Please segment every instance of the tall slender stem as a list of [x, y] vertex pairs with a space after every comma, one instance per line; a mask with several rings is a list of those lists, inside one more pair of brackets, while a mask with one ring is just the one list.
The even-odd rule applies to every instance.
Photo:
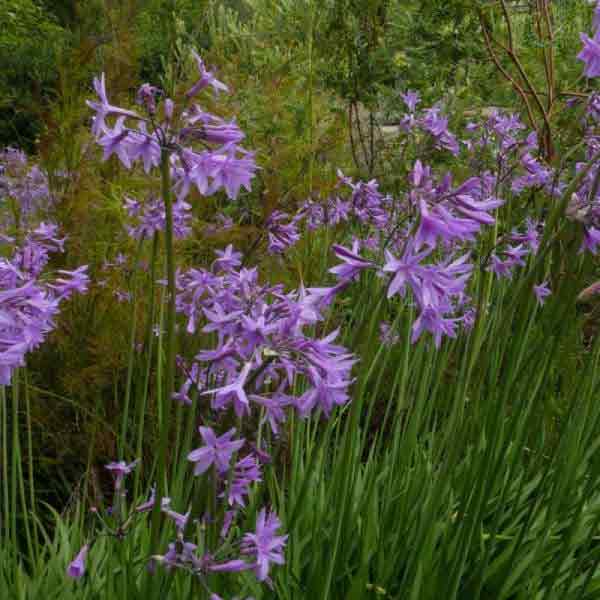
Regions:
[[167, 290], [166, 347], [165, 392], [162, 401], [162, 423], [159, 434], [158, 476], [156, 500], [152, 521], [152, 536], [151, 543], [153, 548], [157, 547], [159, 540], [159, 527], [161, 499], [166, 495], [167, 450], [169, 434], [171, 398], [175, 387], [175, 357], [176, 353], [175, 342], [175, 267], [173, 241], [173, 222], [170, 171], [170, 149], [163, 147], [161, 153], [161, 173], [162, 193], [166, 219], [164, 236], [167, 274]]
[[[158, 253], [158, 235], [156, 231], [153, 237], [152, 248], [150, 272], [150, 305], [148, 313], [148, 318], [146, 326], [145, 341], [147, 345], [147, 359], [144, 376], [143, 386], [137, 412], [137, 431], [136, 450], [135, 454], [136, 458], [141, 458], [143, 449], [143, 437], [147, 402], [149, 391], [149, 385], [153, 356], [154, 337], [153, 330], [156, 308], [155, 288], [156, 276], [156, 265]], [[140, 469], [136, 469], [135, 473], [134, 494], [133, 498], [137, 499], [139, 494], [140, 474]]]
[[1, 422], [0, 445], [2, 449], [2, 465], [0, 481], [2, 486], [3, 496], [3, 509], [0, 518], [0, 530], [2, 533], [3, 545], [6, 547], [11, 538], [10, 527], [11, 526], [9, 518], [11, 513], [10, 509], [9, 490], [9, 479], [8, 475], [9, 471], [8, 460], [8, 406], [5, 386], [0, 386], [0, 408]]

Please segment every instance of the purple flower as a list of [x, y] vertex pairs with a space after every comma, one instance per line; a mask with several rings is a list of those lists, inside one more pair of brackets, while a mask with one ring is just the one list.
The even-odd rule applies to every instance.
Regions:
[[309, 369], [310, 378], [313, 387], [308, 389], [298, 400], [297, 404], [300, 415], [304, 417], [308, 415], [316, 406], [319, 406], [328, 417], [334, 406], [345, 404], [349, 398], [347, 391], [351, 382], [338, 377], [333, 370], [324, 376], [318, 373], [317, 369]]
[[217, 270], [221, 270], [225, 272], [229, 272], [241, 266], [242, 253], [235, 251], [232, 244], [229, 244], [224, 251], [216, 250], [215, 252], [218, 257], [213, 263], [213, 265]]
[[471, 331], [475, 324], [477, 316], [477, 311], [473, 308], [468, 308], [463, 315], [462, 320], [463, 318], [462, 324], [465, 331]]
[[[184, 514], [178, 513], [170, 509], [167, 504], [167, 507], [161, 506], [162, 512], [168, 517], [173, 520], [175, 524], [178, 531], [182, 532], [184, 531], [191, 513], [188, 509], [188, 512]], [[165, 499], [163, 498], [163, 504]]]
[[401, 94], [401, 97], [408, 109], [411, 113], [415, 112], [416, 108], [420, 101], [420, 96], [418, 92], [409, 90], [405, 93]]
[[[236, 144], [242, 141], [245, 136], [235, 121], [227, 122], [215, 118], [216, 123], [204, 123], [200, 128], [188, 127], [181, 130], [180, 135], [182, 140], [191, 139], [203, 140], [206, 142], [219, 145]], [[200, 117], [196, 116], [189, 119], [192, 123]]]
[[372, 262], [363, 258], [358, 254], [359, 248], [359, 243], [355, 241], [351, 250], [337, 244], [332, 245], [332, 249], [336, 255], [343, 263], [328, 270], [342, 280], [348, 280], [353, 279], [362, 271], [374, 266]]
[[526, 224], [526, 232], [522, 234], [517, 232], [513, 232], [510, 238], [513, 242], [524, 243], [528, 245], [533, 255], [537, 254], [539, 248], [540, 240], [539, 241], [538, 223], [531, 219], [527, 219]]
[[503, 253], [508, 257], [508, 262], [511, 267], [518, 266], [525, 266], [526, 264], [523, 258], [529, 254], [529, 250], [521, 245], [523, 244], [520, 244], [516, 246], [508, 246], [506, 250], [505, 249]]
[[236, 515], [236, 510], [229, 510], [224, 513], [222, 528], [221, 527], [220, 536], [222, 539], [226, 538], [230, 530], [233, 520]]
[[162, 90], [145, 82], [138, 90], [136, 96], [136, 102], [140, 105], [145, 107], [149, 115], [154, 115], [156, 112], [156, 97], [162, 94]]
[[220, 563], [212, 563], [208, 565], [208, 570], [212, 572], [239, 572], [251, 569], [252, 565], [245, 561], [240, 559], [235, 559]]
[[244, 366], [240, 372], [236, 380], [224, 386], [203, 392], [203, 395], [215, 394], [214, 408], [219, 408], [225, 405], [231, 399], [233, 399], [234, 410], [239, 417], [245, 413], [249, 413], [249, 402], [244, 387], [250, 371], [252, 367], [252, 363], [248, 362]]
[[577, 58], [585, 63], [584, 74], [587, 78], [592, 78], [600, 76], [600, 31], [596, 31], [592, 39], [584, 33], [580, 33], [580, 38], [584, 46], [581, 52], [577, 56]]
[[597, 253], [597, 248], [600, 243], [600, 229], [592, 226], [584, 228], [584, 235], [582, 245], [580, 251], [588, 251], [594, 255]]
[[[261, 476], [260, 467], [256, 459], [251, 455], [247, 455], [236, 463], [234, 467], [231, 483], [227, 494], [229, 504], [232, 505], [236, 504], [241, 507], [245, 507], [245, 497], [249, 495], [250, 487], [252, 483], [261, 481]], [[223, 496], [227, 495], [223, 493]]]
[[139, 459], [137, 459], [128, 465], [125, 461], [113, 462], [106, 465], [105, 468], [110, 471], [113, 476], [115, 489], [116, 491], [120, 491], [122, 483], [125, 477], [132, 472], [139, 462]]
[[101, 102], [89, 101], [85, 103], [96, 112], [93, 123], [92, 130], [93, 135], [97, 138], [106, 130], [105, 120], [107, 116], [112, 116], [116, 115], [124, 119], [126, 117], [141, 119], [141, 116], [134, 112], [111, 105], [107, 98], [105, 83], [105, 76], [103, 72], [99, 78], [95, 77], [93, 81], [94, 88]]
[[391, 347], [397, 344], [400, 340], [400, 336], [392, 330], [392, 325], [388, 322], [381, 322], [379, 327], [380, 329], [380, 340], [383, 345], [387, 347]]
[[242, 439], [231, 441], [236, 430], [233, 428], [218, 438], [210, 427], [200, 427], [199, 431], [206, 445], [198, 449], [194, 450], [188, 454], [188, 460], [195, 463], [194, 471], [194, 475], [200, 475], [204, 473], [209, 469], [211, 465], [215, 464], [218, 472], [223, 473], [228, 470], [230, 461], [233, 454], [239, 450], [246, 441]]
[[421, 261], [431, 253], [431, 249], [427, 249], [419, 253], [414, 254], [414, 244], [408, 244], [403, 257], [397, 260], [389, 250], [385, 251], [386, 262], [383, 268], [383, 272], [393, 273], [394, 275], [388, 288], [387, 297], [390, 298], [398, 293], [402, 296], [405, 294], [406, 283], [417, 284], [419, 275], [422, 273]]
[[[154, 487], [151, 490], [150, 497], [147, 501], [141, 504], [136, 507], [135, 511], [139, 513], [143, 513], [148, 512], [152, 510], [155, 504], [156, 498], [156, 491]], [[167, 509], [170, 505], [171, 499], [168, 497], [163, 497], [161, 500], [161, 510]]]
[[473, 235], [479, 231], [479, 224], [472, 221], [473, 220], [455, 217], [446, 209], [442, 206], [438, 205], [430, 209], [422, 198], [419, 202], [420, 216], [419, 226], [414, 238], [416, 249], [420, 249], [424, 244], [435, 249], [438, 237], [447, 242], [450, 242], [457, 239], [462, 241], [470, 239], [473, 239]]
[[299, 241], [300, 237], [300, 233], [298, 230], [297, 225], [293, 220], [286, 224], [282, 222], [289, 218], [288, 214], [284, 212], [275, 210], [267, 220], [266, 225], [268, 233], [268, 252], [275, 254], [282, 253]]
[[85, 544], [81, 549], [77, 555], [74, 559], [69, 565], [67, 571], [67, 575], [71, 578], [76, 579], [80, 579], [85, 573], [85, 562], [89, 549], [89, 545]]
[[490, 225], [494, 224], [495, 220], [487, 211], [494, 210], [504, 203], [501, 199], [489, 198], [484, 201], [478, 201], [471, 196], [466, 194], [457, 194], [452, 199], [454, 207], [462, 216], [484, 225]]
[[[166, 226], [166, 215], [164, 203], [160, 198], [151, 197], [143, 203], [131, 198], [125, 198], [125, 207], [129, 216], [137, 222], [135, 225], [126, 227], [131, 237], [137, 240], [144, 238], [151, 239], [155, 232], [164, 231]], [[189, 236], [191, 232], [192, 206], [182, 199], [175, 201], [172, 207], [173, 225], [173, 234], [176, 239], [183, 239]]]
[[217, 95], [221, 91], [228, 92], [228, 87], [214, 77], [213, 73], [206, 69], [203, 61], [196, 51], [192, 50], [192, 54], [197, 66], [200, 78], [186, 93], [186, 97], [192, 97], [198, 94], [202, 90], [209, 86], [211, 86]]
[[445, 318], [438, 308], [433, 306], [426, 306], [423, 310], [413, 325], [411, 341], [414, 343], [419, 339], [423, 331], [428, 331], [433, 335], [436, 348], [440, 348], [442, 336], [445, 335], [452, 338], [456, 337], [456, 323], [461, 319], [451, 318]]
[[284, 564], [283, 547], [284, 549], [288, 535], [280, 536], [276, 535], [277, 530], [281, 527], [281, 523], [274, 512], [269, 513], [263, 508], [260, 512], [257, 519], [255, 533], [248, 533], [244, 535], [242, 546], [242, 553], [254, 556], [256, 561], [254, 569], [258, 580], [264, 582], [267, 578], [271, 562], [280, 565]]
[[538, 285], [534, 285], [534, 292], [538, 303], [541, 307], [544, 303], [546, 297], [550, 296], [552, 292], [548, 286], [548, 282], [545, 281]]
[[124, 117], [118, 117], [115, 127], [111, 130], [106, 128], [103, 129], [104, 135], [98, 139], [98, 144], [103, 147], [103, 161], [108, 160], [112, 154], [116, 154], [124, 166], [128, 169], [132, 167], [130, 152], [130, 145], [127, 138], [130, 134], [130, 130], [124, 128]]
[[244, 151], [242, 159], [235, 156], [241, 149], [235, 146], [230, 146], [224, 154], [217, 153], [211, 156], [210, 163], [211, 167], [209, 173], [214, 178], [210, 189], [213, 192], [223, 188], [229, 198], [233, 200], [237, 198], [242, 187], [251, 192], [251, 180], [254, 176], [257, 167], [252, 154]]
[[54, 283], [48, 285], [57, 293], [58, 299], [69, 298], [73, 292], [84, 293], [87, 291], [89, 283], [89, 277], [87, 274], [88, 265], [84, 265], [72, 271], [62, 270], [57, 271], [63, 276], [54, 280]]
[[279, 425], [285, 421], [286, 417], [284, 408], [294, 403], [291, 398], [281, 393], [275, 393], [272, 398], [267, 398], [263, 396], [255, 395], [251, 396], [252, 400], [263, 407], [265, 411], [265, 420], [269, 423], [272, 433], [277, 436], [279, 433]]
[[454, 135], [448, 131], [448, 119], [440, 115], [440, 109], [436, 107], [425, 110], [425, 115], [420, 121], [420, 126], [435, 139], [437, 148], [449, 150], [456, 157], [459, 153], [459, 145]]
[[168, 544], [168, 552], [164, 555], [157, 555], [152, 558], [164, 565], [169, 572], [172, 568], [188, 567], [194, 570], [199, 570], [204, 566], [202, 561], [195, 553], [197, 549], [197, 545], [189, 542], [179, 540], [175, 543]]
[[166, 121], [169, 122], [173, 119], [174, 109], [175, 109], [175, 105], [172, 99], [168, 98], [167, 98], [164, 103], [164, 113]]
[[143, 160], [144, 172], [149, 173], [152, 168], [159, 166], [161, 158], [161, 148], [156, 136], [148, 133], [145, 122], [140, 122], [138, 126], [139, 132], [130, 132], [128, 139], [128, 145], [126, 148], [132, 160]]
[[513, 264], [508, 261], [502, 261], [496, 254], [492, 254], [490, 261], [491, 263], [488, 269], [490, 271], [500, 278], [504, 277], [510, 279], [512, 276], [512, 272]]

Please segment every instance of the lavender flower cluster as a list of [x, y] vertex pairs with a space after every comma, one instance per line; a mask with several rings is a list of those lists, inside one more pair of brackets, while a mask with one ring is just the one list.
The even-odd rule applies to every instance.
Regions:
[[[179, 107], [158, 88], [145, 83], [137, 93], [137, 101], [145, 110], [145, 115], [109, 104], [104, 74], [94, 80], [94, 85], [99, 101], [88, 101], [88, 105], [95, 113], [92, 126], [92, 132], [103, 151], [104, 161], [115, 154], [122, 164], [128, 169], [141, 160], [146, 174], [160, 165], [162, 150], [168, 150], [173, 187], [179, 202], [183, 202], [194, 186], [204, 197], [223, 189], [230, 199], [236, 199], [242, 187], [250, 191], [250, 183], [256, 168], [253, 154], [238, 146], [245, 136], [234, 121], [227, 122], [217, 116], [204, 111], [198, 104], [189, 105], [189, 101], [203, 89], [211, 86], [215, 92], [227, 91], [227, 86], [217, 80], [211, 72], [207, 70], [201, 58], [194, 53], [200, 79], [185, 94], [185, 102]], [[162, 99], [162, 115], [159, 115], [158, 99]], [[112, 127], [108, 122], [109, 117], [116, 119]], [[137, 127], [128, 127], [128, 122], [136, 122]]]
[[61, 302], [71, 296], [74, 292], [83, 293], [87, 290], [89, 279], [86, 272], [88, 266], [83, 266], [73, 271], [59, 270], [51, 277], [44, 271], [52, 253], [63, 251], [65, 240], [58, 237], [58, 228], [55, 224], [41, 223], [27, 233], [23, 242], [19, 245], [14, 238], [2, 236], [1, 243], [9, 245], [14, 249], [9, 257], [0, 258], [0, 385], [10, 385], [14, 370], [25, 365], [25, 356], [38, 347], [54, 327]]
[[[54, 201], [49, 189], [48, 178], [41, 168], [36, 164], [30, 164], [25, 153], [15, 148], [9, 147], [0, 151], [0, 210], [3, 214], [5, 229], [15, 225], [15, 220], [24, 225], [31, 219], [36, 217], [39, 212], [52, 208]], [[6, 206], [12, 202], [14, 206]]]
[[[361, 234], [353, 239], [351, 247], [335, 244], [332, 251], [343, 262], [329, 270], [339, 280], [336, 285], [316, 291], [326, 306], [364, 271], [373, 270], [387, 284], [387, 298], [406, 297], [408, 290], [419, 311], [413, 326], [412, 341], [416, 342], [425, 331], [432, 334], [436, 347], [440, 346], [443, 336], [456, 337], [459, 324], [466, 330], [472, 328], [476, 314], [468, 292], [468, 285], [475, 267], [471, 257], [478, 251], [480, 237], [489, 228], [496, 225], [495, 213], [506, 203], [508, 195], [517, 198], [527, 191], [543, 191], [552, 198], [559, 196], [566, 186], [549, 166], [535, 156], [538, 148], [536, 135], [528, 132], [517, 116], [494, 111], [482, 121], [467, 123], [464, 137], [460, 140], [447, 129], [447, 121], [443, 119], [435, 130], [447, 142], [437, 144], [440, 150], [462, 155], [476, 174], [455, 185], [452, 173], [437, 176], [431, 167], [417, 159], [407, 178], [407, 191], [399, 198], [382, 194], [376, 180], [356, 182], [339, 172], [338, 191], [324, 202], [307, 200], [293, 218], [278, 212], [268, 223], [271, 248], [275, 239], [279, 253], [297, 242], [301, 226], [310, 231], [344, 224], [357, 227]], [[517, 267], [524, 267], [528, 256], [536, 254], [544, 224], [526, 216], [521, 226], [499, 235], [484, 266], [498, 277], [510, 278]], [[417, 114], [419, 96], [415, 91], [402, 95], [408, 111], [402, 119], [404, 129], [413, 142], [422, 132], [424, 124], [440, 114], [438, 108]], [[388, 323], [381, 339], [388, 345], [399, 338]]]
[[[275, 435], [284, 417], [284, 408], [293, 403], [286, 393], [300, 377], [305, 377], [308, 389], [295, 403], [299, 412], [306, 415], [318, 405], [326, 413], [348, 399], [349, 374], [353, 360], [344, 349], [332, 343], [335, 335], [313, 340], [303, 329], [319, 320], [317, 309], [307, 299], [303, 305], [296, 294], [285, 294], [282, 287], [261, 286], [256, 269], [241, 269], [241, 255], [229, 247], [218, 254], [210, 270], [192, 269], [177, 273], [176, 309], [187, 318], [187, 334], [194, 335], [200, 330], [217, 333], [218, 346], [212, 351], [201, 351], [188, 366], [181, 356], [178, 362], [185, 374], [185, 382], [172, 399], [193, 406], [189, 390], [212, 396], [213, 418], [208, 417], [199, 429], [203, 445], [189, 453], [188, 459], [194, 466], [194, 475], [205, 477], [222, 505], [194, 519], [208, 527], [220, 522], [220, 535], [216, 544], [205, 537], [192, 542], [188, 537], [191, 512], [176, 512], [171, 499], [152, 493], [150, 499], [126, 513], [124, 479], [138, 463], [119, 462], [106, 465], [114, 476], [116, 504], [112, 512], [118, 519], [117, 527], [108, 533], [121, 540], [136, 518], [152, 510], [158, 501], [163, 514], [175, 524], [176, 538], [164, 554], [153, 556], [152, 564], [187, 571], [197, 578], [214, 600], [220, 598], [207, 587], [207, 574], [253, 570], [258, 581], [270, 583], [269, 573], [272, 564], [283, 564], [287, 536], [278, 534], [281, 524], [276, 514], [265, 507], [258, 512], [255, 530], [236, 537], [241, 528], [237, 525], [252, 489], [262, 478], [262, 464], [271, 458], [258, 439], [255, 444], [237, 435], [233, 427], [219, 435], [216, 429], [231, 411], [240, 419], [249, 416], [254, 405], [262, 412], [261, 424], [268, 423]], [[242, 187], [248, 190], [256, 168], [253, 155], [239, 146], [244, 136], [236, 124], [206, 112], [198, 105], [189, 106], [189, 100], [210, 86], [215, 93], [228, 90], [205, 66], [199, 56], [193, 53], [200, 77], [187, 93], [179, 107], [159, 89], [146, 83], [138, 90], [137, 99], [146, 115], [109, 104], [103, 76], [93, 81], [99, 100], [87, 103], [96, 112], [91, 129], [107, 160], [114, 153], [128, 169], [140, 160], [146, 172], [166, 164], [177, 201], [173, 206], [172, 234], [179, 239], [190, 235], [191, 207], [186, 201], [193, 186], [204, 196], [223, 190], [230, 199], [236, 199]], [[132, 238], [142, 241], [168, 229], [168, 219], [164, 198], [149, 197], [144, 203], [128, 197], [124, 204], [132, 223], [127, 230]], [[66, 571], [72, 578], [82, 578], [92, 540], [85, 544]], [[106, 124], [109, 117], [116, 118], [113, 127]], [[137, 130], [125, 125], [137, 120]]]
[[[187, 333], [193, 334], [199, 331], [217, 333], [218, 345], [214, 350], [200, 352], [186, 369], [188, 375], [176, 398], [190, 405], [189, 392], [193, 385], [201, 394], [212, 396], [212, 409], [218, 412], [230, 406], [239, 418], [249, 416], [253, 405], [262, 412], [273, 433], [277, 434], [287, 407], [294, 407], [303, 418], [318, 409], [328, 417], [334, 407], [347, 402], [351, 368], [356, 359], [343, 347], [334, 343], [337, 330], [320, 339], [312, 336], [311, 331], [318, 322], [323, 320], [323, 310], [326, 305], [322, 289], [307, 289], [286, 293], [281, 285], [269, 286], [260, 284], [257, 269], [240, 268], [241, 255], [230, 246], [214, 262], [211, 270], [193, 269], [179, 275], [178, 284], [177, 309], [187, 317]], [[305, 381], [306, 389], [301, 395], [294, 396], [293, 390], [299, 380]], [[214, 386], [208, 388], [207, 381], [215, 382]]]

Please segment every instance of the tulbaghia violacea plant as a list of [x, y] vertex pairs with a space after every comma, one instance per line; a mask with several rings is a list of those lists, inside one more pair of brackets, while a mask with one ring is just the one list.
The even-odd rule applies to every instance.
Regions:
[[82, 293], [87, 290], [89, 279], [86, 272], [87, 265], [72, 271], [60, 270], [53, 275], [44, 271], [51, 253], [63, 250], [64, 239], [57, 238], [57, 225], [43, 223], [28, 233], [20, 245], [10, 238], [3, 240], [13, 245], [13, 254], [8, 258], [0, 258], [0, 385], [9, 385], [15, 369], [24, 366], [26, 355], [38, 347], [55, 327], [55, 318], [59, 311], [60, 303], [71, 296], [74, 292]]
[[[87, 103], [94, 112], [92, 132], [103, 152], [104, 161], [115, 155], [128, 170], [141, 163], [145, 172], [150, 175], [157, 168], [160, 172], [160, 200], [149, 200], [143, 208], [131, 201], [128, 207], [130, 214], [139, 219], [139, 224], [130, 230], [134, 238], [164, 230], [167, 280], [166, 343], [166, 359], [164, 401], [164, 424], [160, 433], [158, 491], [160, 497], [164, 496], [169, 424], [170, 399], [175, 389], [175, 301], [176, 291], [175, 274], [174, 237], [182, 237], [188, 234], [187, 216], [190, 207], [185, 201], [194, 187], [203, 197], [223, 190], [230, 199], [236, 199], [242, 187], [249, 190], [256, 168], [253, 154], [238, 145], [245, 136], [234, 121], [227, 121], [205, 111], [192, 100], [209, 86], [216, 93], [228, 90], [205, 66], [201, 58], [193, 51], [193, 56], [198, 71], [196, 83], [180, 98], [168, 98], [164, 90], [149, 84], [142, 85], [136, 96], [140, 111], [123, 108], [110, 104], [106, 89], [106, 79], [104, 74], [94, 79], [94, 86], [98, 99]], [[156, 546], [158, 538], [158, 514], [155, 510], [152, 545]]]
[[[256, 167], [253, 155], [239, 145], [244, 136], [234, 120], [228, 121], [204, 111], [192, 98], [209, 87], [216, 93], [228, 90], [206, 67], [198, 55], [193, 53], [200, 77], [179, 101], [167, 98], [163, 90], [145, 83], [139, 90], [136, 99], [141, 111], [112, 106], [107, 97], [104, 74], [93, 82], [99, 100], [87, 102], [95, 113], [92, 130], [106, 160], [114, 154], [127, 169], [140, 162], [147, 175], [160, 168], [162, 191], [143, 202], [128, 197], [124, 205], [133, 222], [127, 231], [139, 241], [165, 233], [168, 293], [166, 399], [191, 404], [187, 394], [192, 384], [199, 386], [200, 376], [207, 373], [211, 388], [203, 387], [202, 394], [211, 394], [216, 418], [231, 407], [239, 419], [250, 414], [252, 402], [275, 429], [282, 419], [278, 413], [286, 404], [282, 383], [278, 395], [273, 394], [265, 378], [276, 376], [292, 385], [292, 365], [298, 362], [298, 370], [318, 384], [322, 396], [303, 404], [305, 413], [320, 401], [327, 411], [346, 400], [344, 376], [352, 361], [326, 339], [313, 342], [300, 334], [295, 298], [279, 288], [262, 290], [254, 270], [241, 269], [241, 255], [229, 247], [218, 254], [211, 271], [193, 270], [176, 275], [172, 239], [189, 235], [191, 206], [186, 202], [193, 187], [204, 197], [221, 191], [234, 200], [243, 188], [249, 190]], [[242, 438], [236, 438], [234, 428], [220, 434], [208, 424], [200, 428], [203, 445], [189, 454], [196, 476], [206, 476], [223, 506], [220, 541], [188, 539], [188, 525], [193, 522], [215, 525], [215, 506], [202, 516], [174, 510], [175, 500], [165, 497], [164, 490], [169, 407], [163, 414], [166, 425], [161, 432], [158, 484], [149, 501], [127, 513], [120, 510], [114, 536], [120, 539], [139, 516], [152, 510], [153, 560], [171, 570], [178, 567], [196, 575], [205, 587], [208, 574], [253, 569], [259, 581], [268, 581], [269, 564], [282, 564], [286, 537], [275, 535], [281, 524], [272, 512], [261, 511], [255, 531], [236, 541], [231, 536], [240, 529], [235, 523], [250, 493], [251, 485], [261, 481], [261, 461], [266, 460], [264, 451]], [[193, 335], [202, 320], [208, 330], [219, 330], [220, 346], [195, 358], [181, 389], [174, 394], [174, 355], [175, 305], [188, 316], [188, 333]], [[271, 223], [272, 246], [275, 251], [295, 242], [299, 235], [276, 214]], [[165, 554], [156, 554], [158, 537], [157, 516], [161, 511], [175, 524], [176, 538]], [[123, 478], [133, 466], [120, 461], [107, 466], [116, 476], [114, 493], [123, 497]], [[247, 337], [238, 336], [238, 346], [230, 349], [236, 316]], [[267, 353], [277, 344], [282, 358], [276, 361]], [[336, 374], [327, 374], [327, 359], [337, 366]], [[272, 345], [262, 338], [265, 333], [277, 333]], [[328, 385], [336, 398], [326, 400]], [[277, 304], [269, 314], [267, 301]]]
[[82, 293], [86, 291], [89, 282], [86, 265], [72, 271], [63, 270], [53, 273], [46, 272], [52, 254], [64, 252], [65, 239], [59, 236], [59, 226], [51, 222], [38, 221], [39, 216], [52, 207], [53, 203], [46, 176], [37, 165], [30, 165], [24, 152], [8, 147], [0, 155], [0, 209], [10, 209], [5, 212], [7, 231], [12, 229], [14, 235], [0, 235], [0, 246], [9, 247], [0, 260], [0, 385], [10, 385], [14, 369], [25, 366], [26, 355], [41, 345], [49, 332], [53, 330], [60, 303], [76, 292]]

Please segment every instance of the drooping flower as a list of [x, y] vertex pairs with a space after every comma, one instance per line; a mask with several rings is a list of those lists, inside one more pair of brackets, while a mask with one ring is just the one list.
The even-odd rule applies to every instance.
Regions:
[[202, 393], [205, 395], [214, 394], [215, 398], [213, 406], [218, 409], [226, 405], [230, 400], [233, 402], [234, 410], [238, 416], [249, 413], [249, 401], [244, 387], [252, 366], [252, 362], [247, 362], [242, 369], [237, 377], [234, 381], [223, 386]]
[[131, 132], [124, 127], [124, 117], [119, 117], [113, 129], [104, 128], [102, 136], [98, 140], [98, 144], [103, 147], [103, 160], [106, 161], [114, 154], [118, 157], [122, 164], [128, 169], [132, 167], [130, 147], [130, 140], [127, 139]]
[[58, 300], [69, 298], [74, 292], [83, 293], [87, 291], [89, 283], [89, 277], [87, 274], [88, 265], [84, 265], [72, 271], [64, 270], [57, 271], [62, 276], [55, 279], [49, 286], [57, 295]]
[[[164, 514], [174, 522], [178, 531], [183, 532], [185, 529], [191, 513], [191, 510], [184, 514], [179, 513], [169, 508], [169, 505], [165, 506], [161, 506], [161, 509]], [[164, 502], [165, 498], [162, 499]]]
[[196, 555], [197, 545], [190, 542], [178, 540], [176, 543], [169, 543], [167, 554], [161, 555], [155, 555], [153, 559], [164, 565], [168, 572], [175, 568], [190, 568], [193, 570], [200, 570], [203, 566], [203, 561]]
[[133, 161], [142, 160], [145, 172], [149, 173], [153, 167], [159, 167], [161, 158], [161, 149], [160, 144], [155, 134], [148, 133], [146, 123], [141, 121], [138, 126], [139, 132], [130, 132], [127, 140], [128, 144], [126, 148], [130, 156]]
[[132, 472], [139, 462], [139, 459], [136, 460], [128, 464], [124, 461], [112, 462], [106, 465], [105, 464], [105, 469], [109, 470], [113, 476], [114, 480], [114, 486], [116, 491], [121, 490], [122, 483], [125, 477]]
[[470, 219], [466, 219], [453, 216], [447, 209], [440, 205], [430, 208], [422, 198], [419, 202], [420, 217], [419, 226], [414, 238], [417, 251], [425, 244], [431, 248], [436, 248], [438, 238], [448, 242], [455, 240], [465, 241], [473, 238], [474, 234], [479, 231], [479, 224], [474, 222]]
[[89, 545], [85, 544], [81, 549], [77, 555], [74, 559], [69, 565], [67, 569], [67, 574], [70, 578], [77, 579], [82, 578], [86, 570], [85, 566], [85, 562], [89, 549]]
[[391, 347], [397, 344], [400, 340], [399, 334], [395, 333], [390, 322], [382, 321], [379, 326], [380, 332], [379, 338], [382, 344], [387, 347]]
[[591, 254], [596, 255], [598, 248], [600, 244], [600, 229], [592, 226], [584, 227], [584, 233], [582, 245], [580, 251], [588, 250]]
[[584, 46], [581, 52], [577, 56], [577, 58], [585, 63], [584, 71], [584, 75], [589, 78], [594, 78], [600, 76], [600, 31], [597, 31], [592, 38], [584, 33], [580, 33], [580, 39]]
[[262, 481], [260, 467], [255, 457], [251, 455], [247, 455], [237, 462], [234, 467], [231, 481], [227, 493], [223, 493], [222, 496], [227, 496], [230, 505], [236, 504], [241, 507], [245, 506], [245, 498], [249, 495], [251, 483]]
[[332, 249], [338, 258], [344, 262], [328, 270], [342, 280], [349, 280], [353, 279], [362, 271], [374, 266], [372, 262], [363, 258], [358, 254], [359, 250], [358, 241], [355, 241], [351, 250], [337, 244], [332, 245]]
[[541, 307], [544, 304], [546, 297], [550, 296], [552, 292], [549, 287], [547, 280], [538, 285], [534, 285], [534, 292], [538, 303]]
[[136, 96], [136, 101], [139, 105], [143, 106], [150, 115], [154, 115], [157, 109], [156, 98], [163, 93], [160, 89], [148, 83], [144, 83], [138, 90]]
[[461, 319], [455, 318], [445, 318], [439, 308], [432, 306], [427, 306], [422, 311], [413, 325], [411, 342], [416, 342], [424, 331], [428, 331], [433, 335], [436, 348], [440, 348], [443, 335], [453, 338], [456, 337], [456, 324]]
[[[156, 500], [156, 491], [155, 487], [152, 487], [149, 499], [136, 507], [135, 511], [139, 513], [143, 513], [148, 512], [152, 510], [155, 504]], [[161, 500], [161, 510], [167, 509], [170, 505], [172, 499], [168, 497], [163, 497]]]

